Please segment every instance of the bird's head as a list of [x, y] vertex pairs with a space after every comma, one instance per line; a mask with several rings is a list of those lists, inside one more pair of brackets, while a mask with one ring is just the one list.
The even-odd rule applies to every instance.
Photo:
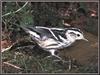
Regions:
[[67, 29], [65, 34], [67, 38], [74, 40], [83, 40], [88, 41], [84, 36], [82, 31], [80, 29], [76, 28], [69, 28], [71, 29]]

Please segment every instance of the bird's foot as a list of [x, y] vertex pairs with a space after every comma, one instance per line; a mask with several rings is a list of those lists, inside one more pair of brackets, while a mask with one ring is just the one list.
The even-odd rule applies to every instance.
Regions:
[[51, 55], [46, 57], [43, 59], [47, 59], [53, 57], [58, 58], [52, 61], [56, 62], [62, 61], [63, 63], [67, 62], [69, 62], [62, 59], [62, 58], [57, 55]]
[[57, 59], [53, 61], [62, 61], [62, 58], [56, 55], [51, 55], [46, 57], [43, 59], [47, 59], [53, 57], [57, 58]]
[[43, 59], [47, 59], [52, 57], [52, 55], [48, 56]]

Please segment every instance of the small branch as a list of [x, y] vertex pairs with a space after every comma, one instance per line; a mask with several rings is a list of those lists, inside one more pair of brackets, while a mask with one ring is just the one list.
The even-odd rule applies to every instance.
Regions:
[[22, 70], [23, 69], [17, 66], [7, 62], [3, 62], [4, 64], [14, 67], [14, 68]]
[[62, 20], [62, 22], [65, 26], [66, 26], [70, 27], [71, 25], [63, 21], [65, 20]]
[[27, 1], [22, 7], [17, 10], [13, 12], [5, 13], [7, 14], [2, 15], [2, 17], [7, 16], [13, 13], [14, 14], [18, 12], [24, 8], [28, 3]]
[[1, 49], [1, 52], [4, 52], [10, 50], [13, 45], [9, 46], [11, 47]]
[[16, 42], [14, 43], [10, 46], [7, 48], [1, 48], [1, 53], [9, 50], [16, 44]]

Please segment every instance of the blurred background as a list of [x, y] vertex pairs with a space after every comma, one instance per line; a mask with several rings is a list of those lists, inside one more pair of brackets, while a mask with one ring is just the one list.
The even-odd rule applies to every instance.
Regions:
[[67, 60], [69, 56], [73, 59], [72, 68], [69, 72], [68, 68], [68, 64], [64, 64], [60, 62], [61, 63], [56, 63], [52, 62], [52, 59], [47, 59], [49, 60], [42, 59], [49, 54], [45, 52], [41, 52], [41, 50], [36, 48], [32, 49], [30, 47], [26, 48], [16, 49], [16, 48], [10, 51], [6, 51], [2, 52], [2, 64], [3, 62], [2, 69], [3, 73], [97, 73], [98, 71], [98, 2], [2, 2], [2, 39], [1, 43], [2, 45], [2, 49], [7, 48], [12, 45], [12, 44], [21, 40], [31, 41], [31, 39], [21, 30], [19, 26], [29, 27], [30, 26], [37, 26], [56, 27], [63, 28], [74, 27], [79, 28], [84, 32], [84, 36], [89, 40], [89, 42], [79, 41], [72, 46], [71, 48], [67, 48], [63, 50], [61, 50], [60, 55], [63, 58]]

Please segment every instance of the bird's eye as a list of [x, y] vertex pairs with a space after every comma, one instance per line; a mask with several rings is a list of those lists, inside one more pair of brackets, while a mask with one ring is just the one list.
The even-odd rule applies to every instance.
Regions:
[[78, 37], [81, 35], [77, 34]]

